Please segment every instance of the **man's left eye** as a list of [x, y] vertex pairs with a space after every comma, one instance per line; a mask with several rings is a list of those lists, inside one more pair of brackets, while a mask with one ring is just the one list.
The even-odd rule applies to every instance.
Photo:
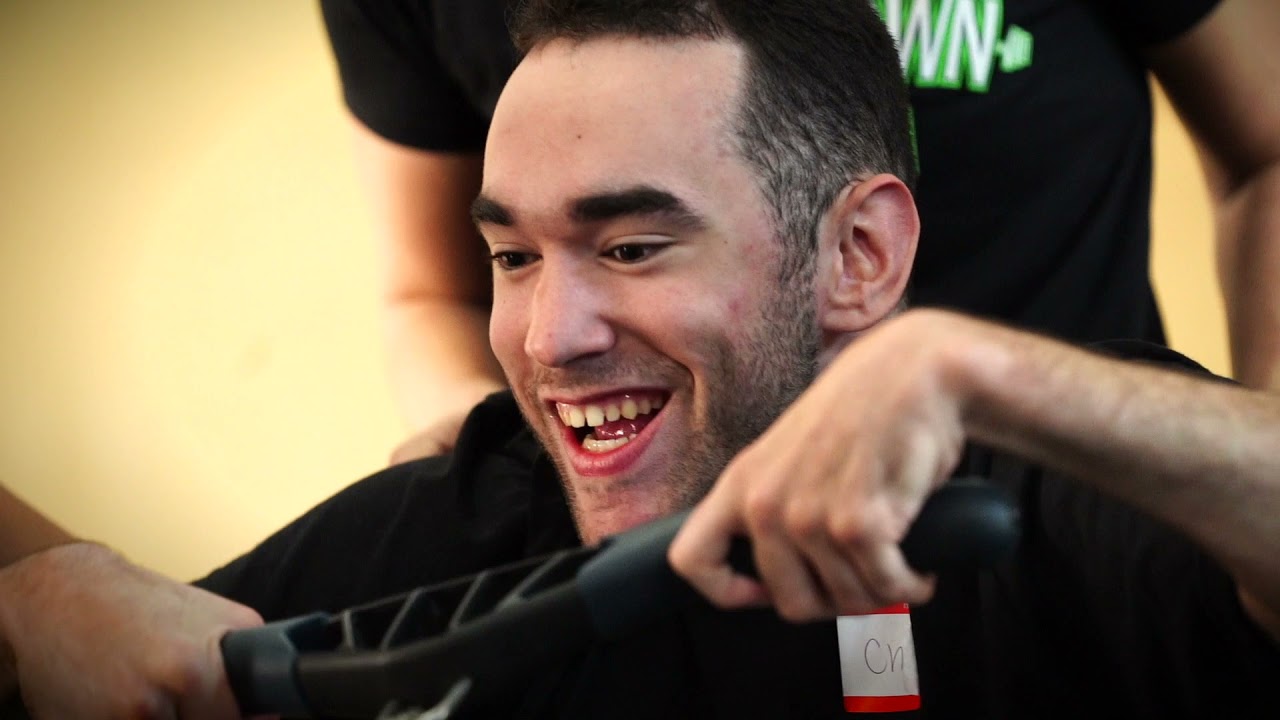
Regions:
[[619, 262], [628, 264], [640, 262], [650, 257], [660, 250], [664, 246], [645, 244], [624, 244], [613, 247], [606, 251], [606, 255]]

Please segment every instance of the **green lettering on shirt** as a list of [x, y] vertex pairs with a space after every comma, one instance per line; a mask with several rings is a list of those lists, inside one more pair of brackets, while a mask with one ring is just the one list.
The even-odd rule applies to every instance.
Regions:
[[898, 45], [900, 62], [906, 79], [910, 85], [920, 88], [946, 88], [979, 93], [987, 93], [996, 68], [1005, 73], [1017, 72], [1030, 66], [1033, 60], [1034, 38], [1024, 29], [1014, 25], [1004, 28], [1004, 0], [872, 0]]

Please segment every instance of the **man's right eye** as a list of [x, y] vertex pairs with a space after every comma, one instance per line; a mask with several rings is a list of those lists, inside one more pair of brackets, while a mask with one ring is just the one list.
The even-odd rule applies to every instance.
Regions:
[[534, 262], [537, 258], [535, 254], [510, 251], [499, 252], [491, 253], [490, 257], [491, 261], [499, 268], [505, 271], [511, 271], [519, 269]]

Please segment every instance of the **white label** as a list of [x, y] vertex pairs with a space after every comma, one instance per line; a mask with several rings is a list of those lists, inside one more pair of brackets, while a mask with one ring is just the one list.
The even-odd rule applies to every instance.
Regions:
[[919, 707], [919, 684], [910, 617], [905, 605], [887, 608], [874, 614], [838, 617], [837, 628], [846, 708], [852, 712], [911, 710]]

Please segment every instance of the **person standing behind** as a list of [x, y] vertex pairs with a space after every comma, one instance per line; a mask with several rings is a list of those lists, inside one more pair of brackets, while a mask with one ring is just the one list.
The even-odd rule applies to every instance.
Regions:
[[377, 221], [376, 233], [383, 251], [383, 317], [393, 392], [407, 422], [415, 431], [427, 430], [393, 453], [393, 461], [450, 450], [463, 417], [477, 401], [505, 384], [487, 343], [491, 284], [487, 254], [469, 216], [470, 203], [479, 190], [483, 147], [494, 105], [518, 58], [506, 31], [504, 3], [496, 0], [448, 0], [429, 2], [323, 0], [320, 5], [340, 70], [345, 101], [352, 114], [357, 162]]
[[[1280, 6], [1266, 0], [1205, 0], [1093, 2], [1078, 0], [875, 0], [874, 4], [898, 42], [901, 63], [912, 92], [921, 175], [918, 196], [924, 226], [912, 295], [913, 304], [952, 307], [1079, 342], [1126, 337], [1164, 342], [1162, 324], [1148, 275], [1152, 113], [1147, 74], [1154, 71], [1196, 137], [1211, 185], [1217, 218], [1219, 273], [1227, 308], [1235, 376], [1251, 386], [1280, 388], [1280, 283], [1269, 281], [1280, 269], [1280, 62]], [[320, 4], [355, 128], [357, 155], [375, 208], [385, 260], [385, 315], [393, 386], [407, 420], [418, 433], [392, 455], [399, 461], [448, 449], [467, 408], [503, 383], [486, 343], [490, 281], [481, 246], [465, 214], [479, 184], [483, 143], [494, 103], [517, 58], [505, 28], [507, 0], [321, 0]]]
[[29, 555], [76, 539], [51, 519], [41, 514], [4, 486], [0, 484], [0, 569]]

